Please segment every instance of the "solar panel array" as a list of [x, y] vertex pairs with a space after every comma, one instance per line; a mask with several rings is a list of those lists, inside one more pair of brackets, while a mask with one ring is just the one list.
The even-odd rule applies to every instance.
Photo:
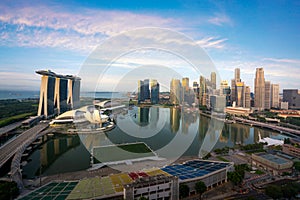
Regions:
[[211, 162], [196, 160], [192, 160], [194, 161], [189, 161], [183, 164], [176, 164], [162, 168], [162, 170], [172, 175], [177, 177], [182, 180], [191, 179], [203, 176], [226, 167], [230, 164], [228, 163]]

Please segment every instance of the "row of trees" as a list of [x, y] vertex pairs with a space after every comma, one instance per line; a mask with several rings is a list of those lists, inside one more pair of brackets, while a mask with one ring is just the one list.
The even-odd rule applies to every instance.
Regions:
[[266, 195], [267, 195], [273, 198], [274, 199], [286, 198], [291, 199], [291, 198], [296, 196], [300, 191], [300, 184], [295, 182], [293, 183], [289, 183], [285, 185], [281, 186], [277, 185], [270, 185], [266, 187], [265, 191]]
[[[190, 188], [185, 184], [180, 184], [179, 189], [179, 193], [180, 199], [188, 197], [190, 192]], [[200, 200], [202, 195], [207, 189], [207, 187], [204, 182], [200, 181], [195, 184], [195, 189], [197, 193], [198, 195], [199, 193], [199, 195]]]

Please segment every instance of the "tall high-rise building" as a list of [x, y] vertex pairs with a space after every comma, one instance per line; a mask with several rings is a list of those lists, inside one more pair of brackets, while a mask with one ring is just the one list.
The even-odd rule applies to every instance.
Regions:
[[182, 93], [183, 101], [184, 101], [186, 102], [188, 98], [189, 94], [189, 78], [185, 77], [186, 78], [182, 78]]
[[63, 76], [65, 75], [59, 75], [49, 70], [40, 70], [35, 73], [42, 75], [41, 79], [40, 96], [38, 111], [38, 115], [40, 116], [44, 115], [47, 118], [54, 116], [55, 114], [59, 114], [68, 110], [69, 109], [77, 108], [80, 103], [80, 78], [75, 76], [69, 75]]
[[270, 105], [271, 101], [271, 85], [270, 81], [265, 81], [265, 109], [270, 109], [271, 107], [271, 103]]
[[138, 82], [138, 103], [140, 103], [146, 100], [150, 100], [150, 94], [149, 83], [149, 79], [144, 79], [144, 81], [140, 80]]
[[78, 108], [78, 107], [80, 104], [80, 78], [76, 77], [73, 77], [68, 80], [68, 96], [67, 101], [71, 109], [73, 109]]
[[240, 73], [240, 68], [236, 68], [235, 71], [235, 81], [237, 82], [241, 82]]
[[231, 103], [232, 105], [234, 101], [235, 103], [236, 99], [235, 85], [236, 85], [235, 79], [232, 79], [231, 82]]
[[271, 107], [274, 108], [279, 108], [279, 84], [271, 84]]
[[236, 87], [236, 83], [237, 83], [241, 82], [240, 75], [240, 69], [238, 68], [236, 68], [235, 71], [234, 79], [231, 80], [231, 101], [232, 103], [237, 100]]
[[256, 108], [260, 110], [264, 110], [265, 108], [265, 83], [264, 72], [263, 68], [256, 68], [256, 74], [254, 82], [255, 87], [254, 94], [255, 92], [254, 103]]
[[296, 89], [284, 89], [283, 92], [283, 102], [288, 102], [288, 108], [291, 109], [300, 109], [300, 90]]
[[222, 80], [220, 84], [220, 95], [226, 94], [225, 93], [225, 91], [224, 90], [228, 88], [229, 88], [228, 81], [226, 80]]
[[239, 107], [245, 107], [245, 87], [244, 82], [236, 82], [235, 87], [235, 95], [236, 93], [235, 98], [236, 106]]
[[211, 72], [211, 78], [210, 82], [211, 80], [212, 89], [216, 89], [216, 73], [215, 72]]
[[154, 104], [158, 104], [159, 100], [159, 94], [160, 86], [158, 82], [157, 81], [157, 80], [152, 79], [150, 83], [151, 91], [151, 103]]
[[186, 78], [182, 78], [182, 87], [184, 91], [188, 91], [189, 89], [189, 78], [185, 77]]
[[199, 85], [195, 80], [193, 83], [193, 89], [194, 93], [197, 97], [198, 99], [199, 93]]
[[149, 79], [145, 79], [144, 82], [144, 96], [145, 100], [148, 99], [150, 99], [150, 95], [149, 84]]
[[140, 103], [144, 101], [145, 100], [144, 95], [144, 81], [140, 80], [138, 82], [138, 103]]
[[181, 104], [182, 100], [182, 88], [180, 80], [176, 79], [172, 79], [170, 85], [170, 100], [171, 104], [172, 104], [176, 105]]
[[221, 97], [222, 95], [226, 96], [226, 106], [230, 106], [231, 104], [231, 90], [228, 84], [227, 80], [223, 80], [222, 82], [221, 80], [220, 87], [220, 93]]
[[54, 102], [55, 108], [56, 106], [58, 110], [58, 114], [62, 113], [68, 110], [68, 106], [67, 101], [68, 95], [67, 91], [68, 87], [68, 79], [66, 79], [62, 77], [56, 77], [55, 85], [54, 98]]
[[55, 114], [54, 109], [54, 97], [55, 81], [55, 77], [46, 75], [42, 75], [41, 79], [40, 96], [38, 111], [38, 115], [40, 116], [43, 115], [47, 118], [52, 116]]
[[206, 99], [207, 95], [206, 92], [207, 90], [205, 77], [201, 76], [200, 75], [200, 79], [199, 94], [199, 105], [204, 106], [206, 106]]
[[250, 94], [251, 94], [250, 88], [251, 87], [247, 86], [245, 88], [245, 107], [247, 108], [251, 108], [251, 98]]

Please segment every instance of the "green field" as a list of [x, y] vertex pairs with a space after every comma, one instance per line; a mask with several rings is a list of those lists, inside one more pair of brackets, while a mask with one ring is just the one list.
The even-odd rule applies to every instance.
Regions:
[[0, 100], [0, 127], [7, 125], [14, 122], [20, 121], [28, 117], [29, 116], [36, 115], [38, 108], [38, 99], [29, 99], [19, 100], [13, 99], [10, 99], [6, 100]]
[[145, 143], [136, 143], [132, 144], [124, 144], [115, 146], [111, 146], [97, 147], [93, 149], [94, 163], [112, 162], [117, 161], [128, 160], [155, 156], [151, 149], [149, 149]]

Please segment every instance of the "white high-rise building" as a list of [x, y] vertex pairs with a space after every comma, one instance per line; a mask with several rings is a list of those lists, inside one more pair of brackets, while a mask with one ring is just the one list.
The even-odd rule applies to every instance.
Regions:
[[279, 106], [279, 84], [271, 84], [271, 107], [276, 108], [280, 107]]

